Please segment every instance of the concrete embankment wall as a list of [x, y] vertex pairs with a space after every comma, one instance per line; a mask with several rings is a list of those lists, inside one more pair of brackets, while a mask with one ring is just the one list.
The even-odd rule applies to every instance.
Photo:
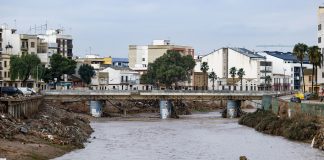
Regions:
[[304, 113], [309, 115], [320, 116], [324, 117], [324, 104], [303, 103], [298, 103], [286, 101], [276, 97], [266, 96], [264, 96], [262, 100], [262, 105], [265, 110], [271, 110], [272, 112], [277, 114], [283, 117], [290, 117], [296, 114], [300, 113]]
[[43, 96], [35, 96], [31, 97], [27, 97], [7, 98], [0, 98], [0, 112], [3, 113], [9, 114], [16, 118], [23, 118], [23, 117], [27, 118], [31, 116], [39, 111], [39, 108], [43, 100]]

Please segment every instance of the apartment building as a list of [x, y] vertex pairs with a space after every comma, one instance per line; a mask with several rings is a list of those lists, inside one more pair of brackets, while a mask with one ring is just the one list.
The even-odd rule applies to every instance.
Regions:
[[[280, 82], [281, 86], [278, 87], [280, 88], [284, 87], [282, 85], [286, 86], [285, 90], [289, 89], [292, 90], [299, 90], [301, 89], [300, 82], [302, 80], [300, 76], [301, 70], [300, 63], [296, 56], [292, 55], [294, 54], [290, 52], [269, 51], [268, 51], [257, 52], [261, 55], [265, 56], [267, 60], [272, 62], [273, 70], [273, 74], [275, 74], [277, 79], [272, 79], [272, 85], [277, 85], [277, 87]], [[307, 56], [305, 56], [303, 62], [303, 66], [304, 70], [307, 69], [312, 69], [312, 65], [310, 63], [309, 65], [309, 60]]]
[[48, 45], [48, 52], [50, 57], [52, 54], [56, 54], [56, 53], [61, 55], [64, 57], [70, 58], [70, 60], [73, 56], [73, 39], [71, 35], [69, 35], [63, 34], [63, 30], [59, 29], [55, 29], [57, 30], [47, 30], [45, 34], [40, 34], [36, 36], [45, 41]]
[[[318, 47], [319, 47], [321, 51], [322, 57], [324, 56], [324, 23], [324, 6], [319, 6], [318, 11], [318, 28], [317, 26], [318, 31], [317, 35], [318, 43]], [[324, 67], [320, 67], [322, 68], [318, 68], [317, 75], [317, 81], [320, 86], [319, 92], [323, 95], [324, 93]], [[324, 58], [322, 58], [322, 63], [324, 63]]]
[[160, 57], [168, 51], [171, 50], [178, 51], [183, 55], [190, 55], [194, 57], [194, 49], [190, 46], [175, 45], [170, 43], [170, 40], [154, 40], [152, 44], [150, 45], [129, 45], [129, 52], [128, 56], [129, 60], [129, 67], [134, 70], [138, 71], [142, 73], [146, 71], [149, 63], [153, 63], [156, 59]]
[[[201, 62], [207, 62], [209, 66], [208, 73], [214, 71], [218, 77], [217, 82], [214, 87], [219, 90], [238, 90], [242, 87], [242, 90], [260, 90], [264, 89], [264, 82], [265, 76], [272, 75], [272, 63], [266, 61], [264, 57], [258, 54], [244, 48], [233, 48], [225, 47], [214, 51], [202, 57]], [[235, 86], [240, 86], [240, 82], [234, 79], [234, 83], [229, 72], [231, 67], [235, 67], [238, 71], [239, 68], [243, 68], [245, 72], [244, 78], [244, 82], [240, 88]], [[208, 89], [212, 89], [212, 83], [209, 79], [208, 84]], [[237, 74], [235, 78], [238, 78]]]

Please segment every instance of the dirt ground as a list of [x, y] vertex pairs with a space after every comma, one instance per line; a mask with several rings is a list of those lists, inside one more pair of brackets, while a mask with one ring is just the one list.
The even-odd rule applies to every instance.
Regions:
[[83, 147], [83, 143], [87, 140], [93, 131], [89, 125], [90, 121], [89, 120], [90, 116], [67, 111], [52, 103], [44, 103], [39, 113], [30, 119], [15, 119], [9, 115], [0, 113], [0, 158], [15, 159], [51, 159], [62, 155], [74, 149], [81, 148]]

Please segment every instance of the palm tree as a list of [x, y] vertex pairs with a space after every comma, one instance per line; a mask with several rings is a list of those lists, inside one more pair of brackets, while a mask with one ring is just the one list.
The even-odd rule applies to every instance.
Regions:
[[203, 89], [204, 91], [207, 87], [206, 86], [205, 80], [206, 81], [205, 77], [206, 77], [207, 72], [209, 69], [208, 63], [207, 62], [203, 62], [200, 69], [204, 74], [203, 76], [204, 78], [204, 83], [203, 81], [204, 84]]
[[[322, 57], [321, 53], [320, 48], [318, 48], [318, 52], [315, 53], [315, 86], [317, 86], [317, 71], [318, 67], [321, 68], [323, 64], [322, 61]], [[316, 92], [318, 93], [318, 89]]]
[[[293, 51], [293, 53], [297, 58], [300, 62], [301, 66], [301, 69], [300, 76], [302, 79], [302, 81], [300, 81], [300, 87], [302, 83], [301, 82], [305, 83], [304, 82], [304, 78], [303, 65], [304, 56], [306, 55], [307, 49], [308, 48], [306, 44], [300, 43], [299, 43], [295, 45]], [[305, 92], [305, 86], [304, 84], [303, 89]]]
[[309, 47], [308, 50], [309, 60], [312, 65], [313, 65], [312, 76], [312, 94], [314, 91], [314, 84], [313, 86], [314, 79], [314, 75], [315, 77], [315, 86], [317, 86], [317, 68], [318, 66], [321, 67], [321, 55], [320, 50], [318, 46], [311, 46], [313, 47]]
[[209, 75], [209, 79], [211, 79], [213, 84], [212, 85], [213, 91], [214, 89], [214, 84], [216, 79], [217, 81], [217, 76], [215, 72], [213, 70]]
[[235, 85], [234, 80], [236, 73], [237, 69], [234, 67], [230, 68], [230, 71], [229, 72], [232, 78], [233, 82], [232, 81], [233, 88], [234, 90], [234, 83]]
[[243, 68], [240, 68], [237, 73], [237, 74], [239, 78], [241, 83], [240, 89], [242, 92], [242, 81], [243, 77], [245, 74], [245, 72]]
[[265, 82], [267, 85], [267, 89], [270, 85], [271, 80], [272, 82], [271, 75], [270, 77], [269, 75], [265, 77]]

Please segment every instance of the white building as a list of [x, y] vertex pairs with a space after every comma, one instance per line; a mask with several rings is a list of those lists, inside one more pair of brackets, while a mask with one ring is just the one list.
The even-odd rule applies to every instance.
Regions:
[[63, 30], [58, 29], [56, 30], [47, 30], [45, 34], [41, 34], [37, 35], [39, 38], [45, 40], [43, 41], [48, 43], [48, 56], [50, 56], [57, 53], [62, 55], [64, 57], [72, 58], [73, 56], [73, 51], [72, 36], [70, 35], [63, 34]]
[[[107, 73], [109, 78], [108, 79], [108, 88], [105, 89], [112, 90], [143, 90], [143, 86], [140, 85], [140, 75], [139, 73], [128, 68], [122, 67], [109, 67], [99, 72]], [[144, 91], [146, 89], [145, 87]]]
[[[318, 13], [318, 46], [321, 50], [322, 57], [323, 57], [324, 53], [324, 20], [324, 6], [319, 6]], [[324, 67], [320, 67], [322, 68], [318, 68], [317, 75], [317, 81], [320, 86], [319, 93], [320, 91], [323, 95], [324, 93]], [[324, 58], [322, 58], [323, 63], [324, 63]]]
[[[283, 85], [288, 86], [284, 89], [299, 90], [300, 88], [300, 79], [301, 81], [300, 74], [300, 63], [297, 59], [293, 54], [289, 52], [285, 53], [276, 51], [265, 51], [261, 52], [257, 52], [259, 54], [266, 57], [267, 61], [271, 61], [273, 64], [273, 74], [275, 75], [272, 80], [272, 85], [275, 86], [279, 85], [279, 88], [283, 87]], [[311, 67], [313, 66], [309, 63], [308, 56], [304, 57], [303, 67], [309, 69], [313, 68]]]
[[[218, 78], [217, 82], [216, 89], [225, 90], [238, 90], [241, 88], [232, 87], [232, 78], [229, 72], [230, 68], [234, 67], [238, 70], [239, 68], [243, 68], [245, 72], [243, 85], [241, 90], [256, 90], [261, 87], [262, 80], [267, 75], [271, 75], [271, 66], [266, 67], [262, 67], [261, 62], [266, 61], [264, 57], [243, 48], [221, 48], [210, 53], [202, 57], [202, 63], [207, 61], [209, 68], [208, 73], [214, 71]], [[240, 86], [240, 82], [238, 82], [238, 76], [236, 75], [236, 79], [234, 83]], [[208, 88], [211, 89], [212, 87], [212, 83], [209, 79]], [[263, 69], [268, 69], [268, 74], [262, 73]], [[195, 70], [199, 70], [196, 67]]]
[[133, 70], [139, 71], [142, 75], [147, 69], [149, 63], [153, 63], [156, 59], [162, 56], [166, 53], [171, 50], [176, 51], [183, 55], [189, 55], [194, 56], [194, 49], [190, 46], [186, 46], [174, 45], [170, 43], [170, 40], [154, 40], [152, 44], [150, 45], [129, 45], [129, 52], [128, 56], [129, 62], [129, 67]]

